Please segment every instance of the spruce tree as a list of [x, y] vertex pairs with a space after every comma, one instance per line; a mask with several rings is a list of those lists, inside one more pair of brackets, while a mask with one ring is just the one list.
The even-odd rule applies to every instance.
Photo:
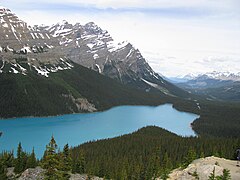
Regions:
[[5, 166], [3, 161], [0, 159], [0, 179], [3, 180], [7, 180], [6, 170], [6, 166]]
[[17, 153], [17, 158], [16, 158], [14, 171], [15, 173], [19, 173], [23, 172], [24, 168], [25, 168], [24, 165], [23, 151], [22, 148], [21, 143], [18, 144]]
[[84, 155], [82, 151], [81, 150], [77, 156], [73, 158], [72, 168], [72, 172], [75, 173], [79, 173], [81, 174], [85, 172], [85, 159]]
[[222, 180], [230, 180], [231, 178], [230, 171], [228, 169], [224, 169], [223, 171]]
[[164, 155], [163, 162], [163, 167], [168, 170], [171, 170], [172, 169], [172, 165], [171, 160], [169, 157], [167, 151]]
[[3, 152], [0, 156], [1, 161], [3, 162], [4, 166], [9, 167], [14, 167], [15, 165], [13, 152], [12, 151], [10, 152]]
[[190, 148], [188, 151], [187, 158], [186, 156], [183, 164], [183, 168], [186, 168], [191, 162], [192, 164], [192, 160], [193, 162], [197, 157], [196, 151], [191, 147]]
[[37, 165], [37, 160], [35, 154], [34, 149], [33, 147], [31, 155], [28, 157], [26, 167], [29, 168], [35, 168]]
[[217, 175], [215, 179], [218, 180], [231, 180], [231, 178], [230, 171], [227, 169], [223, 169], [223, 175], [218, 176]]
[[71, 171], [72, 167], [72, 159], [70, 155], [69, 148], [68, 144], [66, 144], [63, 149], [63, 152], [61, 154], [61, 165], [60, 170], [63, 171], [63, 177], [64, 179], [68, 179], [70, 177], [69, 172]]
[[42, 163], [42, 167], [46, 170], [45, 175], [45, 179], [47, 180], [51, 180], [62, 179], [62, 175], [58, 172], [59, 166], [60, 164], [57, 152], [56, 153], [57, 147], [57, 145], [55, 140], [53, 136], [52, 137], [49, 143], [46, 147], [46, 153]]
[[210, 177], [209, 175], [208, 180], [215, 180], [215, 166], [213, 170], [211, 174], [210, 172]]

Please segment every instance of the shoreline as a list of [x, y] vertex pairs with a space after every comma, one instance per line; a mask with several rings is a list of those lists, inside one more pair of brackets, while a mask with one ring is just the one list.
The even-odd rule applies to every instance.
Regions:
[[[0, 121], [9, 120], [11, 120], [19, 118], [46, 118], [55, 117], [67, 115], [85, 114], [101, 113], [102, 112], [108, 111], [114, 108], [124, 106], [143, 106], [156, 107], [162, 105], [171, 104], [173, 108], [177, 110], [178, 109], [174, 108], [172, 103], [161, 103], [163, 104], [153, 105], [142, 105], [136, 104], [128, 105], [130, 104], [126, 105], [119, 105], [113, 106], [109, 108], [101, 110], [99, 110], [92, 112], [79, 112], [75, 113], [59, 114], [54, 115], [42, 116], [31, 116], [33, 115], [27, 116], [18, 116], [20, 117], [16, 116], [7, 118], [0, 117]], [[184, 111], [179, 111], [182, 112], [186, 112]], [[194, 114], [196, 113], [191, 113]]]

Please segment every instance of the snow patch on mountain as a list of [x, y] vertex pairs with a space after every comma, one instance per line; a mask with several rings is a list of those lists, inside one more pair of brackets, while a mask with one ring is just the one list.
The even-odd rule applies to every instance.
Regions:
[[113, 41], [112, 41], [108, 43], [107, 46], [109, 48], [109, 52], [111, 52], [119, 50], [123, 48], [129, 44], [130, 43], [126, 41], [120, 42], [122, 43], [117, 43], [117, 44]]
[[170, 79], [176, 79], [188, 81], [186, 80], [196, 80], [201, 78], [202, 79], [210, 79], [223, 80], [240, 81], [240, 72], [235, 73], [231, 72], [224, 72], [212, 71], [214, 72], [210, 72], [198, 74], [189, 74], [181, 76], [178, 76]]

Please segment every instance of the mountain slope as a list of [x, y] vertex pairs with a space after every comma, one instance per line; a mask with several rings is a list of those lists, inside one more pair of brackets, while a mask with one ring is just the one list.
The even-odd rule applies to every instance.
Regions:
[[[152, 70], [138, 49], [134, 48], [129, 42], [116, 43], [105, 29], [103, 30], [95, 24], [91, 22], [84, 25], [77, 23], [74, 25], [64, 21], [51, 26], [38, 26], [30, 27], [7, 8], [0, 8], [0, 73], [4, 71], [4, 66], [9, 63], [11, 66], [8, 72], [26, 74], [28, 73], [22, 71], [23, 69], [16, 64], [16, 59], [23, 58], [27, 59], [26, 64], [37, 71], [42, 75], [47, 77], [49, 73], [55, 72], [64, 69], [72, 68], [68, 64], [69, 60], [98, 72], [102, 74], [117, 80], [124, 84], [127, 84], [147, 92], [154, 92], [159, 91], [170, 96], [174, 96], [189, 97], [188, 93], [168, 82]], [[20, 71], [15, 68], [14, 66], [20, 67]], [[52, 66], [50, 68], [46, 66]]]
[[72, 64], [75, 66], [71, 69], [49, 74], [48, 79], [44, 76], [39, 75], [37, 71], [28, 69], [28, 75], [7, 73], [2, 73], [0, 76], [0, 117], [27, 116], [42, 116], [63, 114], [67, 113], [88, 112], [103, 110], [117, 105], [132, 104], [142, 104], [157, 105], [167, 101], [165, 95], [160, 93], [154, 94], [146, 93], [140, 90], [134, 89], [126, 86], [98, 73], [76, 64]]

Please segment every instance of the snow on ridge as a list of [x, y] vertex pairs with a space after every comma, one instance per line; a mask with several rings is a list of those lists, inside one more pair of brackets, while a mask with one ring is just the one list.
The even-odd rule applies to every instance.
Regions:
[[129, 44], [129, 42], [128, 41], [124, 41], [120, 43], [116, 43], [113, 41], [107, 43], [108, 51], [111, 52], [119, 50], [123, 48]]
[[144, 82], [155, 88], [157, 88], [159, 85], [148, 81], [142, 78], [141, 78]]
[[102, 73], [102, 71], [99, 65], [97, 64], [95, 64], [99, 71], [99, 73]]
[[14, 74], [18, 74], [19, 73], [15, 68], [11, 67], [11, 69], [12, 69]]
[[60, 40], [59, 45], [65, 45], [66, 46], [74, 40], [71, 39], [66, 39], [65, 41], [61, 41]]
[[59, 29], [57, 30], [56, 30], [52, 36], [55, 37], [56, 37], [64, 33], [68, 33], [72, 31], [72, 29]]
[[13, 49], [8, 46], [7, 47], [8, 50], [13, 52], [15, 50]]
[[50, 38], [50, 37], [46, 32], [45, 36], [46, 35], [49, 40]]
[[240, 72], [237, 73], [225, 71], [226, 72], [222, 72], [212, 71], [214, 72], [210, 72], [203, 74], [198, 75], [196, 78], [203, 76], [206, 76], [213, 79], [224, 80], [240, 81]]
[[[5, 28], [8, 28], [8, 24], [5, 22], [1, 25]], [[2, 23], [2, 22], [1, 21], [1, 23]]]
[[240, 72], [232, 72], [226, 71], [220, 72], [216, 71], [212, 71], [212, 72], [201, 73], [197, 74], [192, 74], [192, 73], [185, 75], [181, 76], [177, 76], [177, 78], [179, 78], [189, 80], [195, 80], [197, 79], [206, 76], [204, 77], [213, 79], [222, 80], [229, 80], [240, 81]]
[[99, 58], [99, 55], [98, 54], [94, 54], [93, 57], [95, 59]]
[[40, 67], [38, 69], [37, 67], [33, 65], [34, 69], [38, 72], [37, 73], [46, 77], [50, 77], [48, 76], [49, 72], [47, 70]]
[[25, 46], [20, 50], [27, 53], [31, 53], [32, 52], [30, 47], [29, 46]]
[[93, 43], [88, 43], [87, 46], [91, 49], [96, 45]]
[[16, 31], [12, 25], [10, 24], [11, 29], [13, 34], [20, 43], [20, 39], [17, 37], [16, 32]]
[[131, 48], [125, 59], [127, 59], [132, 53], [133, 51], [134, 53], [134, 49], [132, 48]]

